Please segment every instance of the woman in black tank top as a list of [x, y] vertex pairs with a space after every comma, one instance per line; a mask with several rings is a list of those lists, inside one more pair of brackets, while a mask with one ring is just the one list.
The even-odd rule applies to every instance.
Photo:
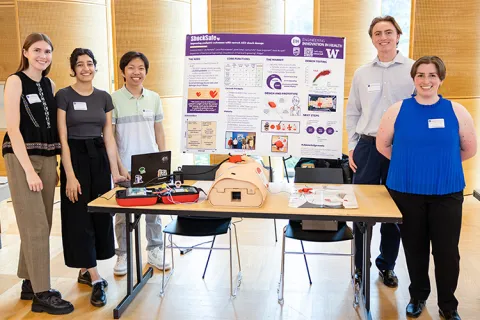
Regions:
[[22, 300], [33, 300], [32, 311], [54, 314], [66, 314], [73, 311], [73, 304], [60, 298], [62, 294], [50, 288], [50, 268], [49, 239], [52, 221], [54, 194], [58, 177], [56, 173], [56, 156], [61, 153], [56, 121], [56, 104], [53, 94], [55, 87], [53, 81], [46, 77], [51, 67], [53, 46], [49, 38], [45, 34], [33, 33], [26, 38], [23, 46], [20, 66], [16, 73], [7, 79], [4, 99], [7, 129], [2, 148], [6, 166], [10, 191], [21, 240], [21, 246], [17, 276], [23, 279], [21, 296]]

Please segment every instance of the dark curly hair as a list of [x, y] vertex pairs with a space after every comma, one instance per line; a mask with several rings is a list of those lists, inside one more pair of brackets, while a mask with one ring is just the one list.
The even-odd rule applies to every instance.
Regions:
[[79, 56], [86, 55], [88, 55], [93, 61], [93, 63], [96, 69], [97, 63], [97, 62], [92, 51], [90, 49], [82, 48], [75, 48], [72, 52], [69, 59], [70, 61], [70, 66], [73, 73], [72, 77], [76, 77], [75, 66], [76, 64]]

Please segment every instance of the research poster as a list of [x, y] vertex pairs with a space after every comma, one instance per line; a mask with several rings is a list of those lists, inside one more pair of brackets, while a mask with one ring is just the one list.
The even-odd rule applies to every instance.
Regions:
[[267, 156], [291, 156], [334, 159], [341, 158], [342, 145], [345, 57], [345, 38], [299, 35], [222, 34], [187, 35], [186, 42], [184, 93], [182, 116], [182, 151], [190, 153], [243, 154]]

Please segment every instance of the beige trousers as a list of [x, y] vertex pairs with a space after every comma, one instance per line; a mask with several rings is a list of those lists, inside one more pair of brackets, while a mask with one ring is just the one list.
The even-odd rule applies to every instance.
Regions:
[[30, 160], [33, 166], [43, 183], [43, 190], [40, 192], [34, 192], [29, 190], [25, 172], [22, 167], [15, 154], [12, 153], [4, 155], [9, 185], [11, 196], [21, 240], [21, 244], [18, 268], [17, 274], [20, 278], [27, 279], [31, 281], [34, 292], [42, 292], [50, 289], [50, 266], [49, 239], [52, 222], [52, 217], [55, 187], [56, 183], [56, 157], [30, 156]]

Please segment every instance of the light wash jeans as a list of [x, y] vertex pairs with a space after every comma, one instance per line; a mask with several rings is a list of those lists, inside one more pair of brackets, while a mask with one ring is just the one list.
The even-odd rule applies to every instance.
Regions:
[[[161, 219], [160, 215], [147, 214], [145, 215], [146, 225], [146, 231], [147, 245], [146, 249], [151, 250], [157, 247], [163, 250], [163, 235], [162, 230]], [[117, 255], [121, 255], [126, 254], [126, 215], [118, 213], [115, 216], [115, 231], [118, 247], [115, 251]]]

